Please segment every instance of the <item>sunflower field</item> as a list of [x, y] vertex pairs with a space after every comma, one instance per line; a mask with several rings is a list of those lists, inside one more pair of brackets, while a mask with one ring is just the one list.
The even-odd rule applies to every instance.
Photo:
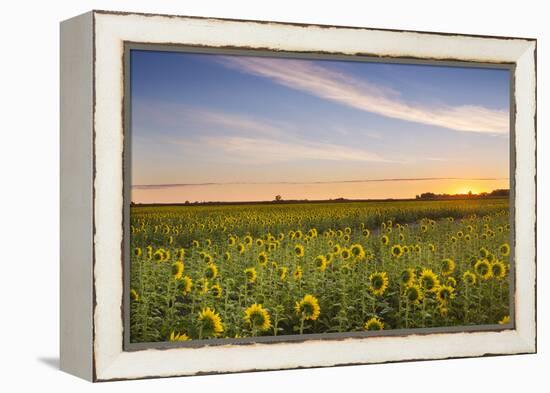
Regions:
[[130, 342], [186, 341], [199, 339], [289, 335], [509, 323], [510, 301], [510, 232], [508, 199], [481, 199], [481, 200], [246, 204], [237, 205], [155, 206], [132, 206], [131, 211], [130, 306]]

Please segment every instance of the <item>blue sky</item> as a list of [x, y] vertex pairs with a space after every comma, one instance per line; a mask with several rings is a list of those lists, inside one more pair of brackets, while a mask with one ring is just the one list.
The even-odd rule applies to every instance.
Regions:
[[[132, 185], [224, 183], [334, 182], [363, 179], [449, 177], [507, 179], [509, 169], [509, 74], [508, 70], [458, 67], [234, 56], [133, 50], [131, 54], [132, 154]], [[161, 192], [168, 193], [175, 191], [165, 186]], [[177, 199], [186, 195], [173, 195]]]

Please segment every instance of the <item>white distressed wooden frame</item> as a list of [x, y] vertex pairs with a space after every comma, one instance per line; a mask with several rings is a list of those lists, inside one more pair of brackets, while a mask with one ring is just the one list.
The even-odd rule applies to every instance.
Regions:
[[[504, 38], [273, 23], [93, 11], [61, 23], [61, 355], [61, 369], [92, 381], [229, 372], [327, 366], [501, 354], [534, 353], [536, 349], [536, 45], [533, 39]], [[515, 63], [515, 152], [516, 156], [515, 187], [515, 329], [498, 332], [439, 333], [396, 337], [351, 338], [337, 341], [312, 340], [301, 343], [280, 343], [123, 351], [123, 278], [121, 245], [123, 238], [123, 60], [124, 42], [194, 45], [217, 47], [260, 48], [269, 50], [419, 58], [498, 63]]]

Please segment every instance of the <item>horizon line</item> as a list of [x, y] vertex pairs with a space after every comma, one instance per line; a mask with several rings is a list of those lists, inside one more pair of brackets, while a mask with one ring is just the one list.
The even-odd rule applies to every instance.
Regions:
[[371, 179], [357, 179], [347, 180], [325, 181], [295, 182], [222, 182], [187, 183], [176, 183], [131, 185], [131, 189], [140, 189], [144, 190], [151, 189], [172, 188], [181, 187], [210, 186], [221, 185], [265, 185], [288, 184], [293, 185], [306, 184], [333, 184], [356, 183], [383, 182], [420, 181], [441, 180], [459, 180], [480, 181], [503, 180], [509, 180], [509, 177], [493, 177], [479, 178], [457, 177], [426, 177], [422, 178], [393, 178]]

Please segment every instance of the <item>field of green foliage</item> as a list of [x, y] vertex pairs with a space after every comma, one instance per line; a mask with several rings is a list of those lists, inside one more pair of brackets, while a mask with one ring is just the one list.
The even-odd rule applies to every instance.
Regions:
[[478, 199], [480, 200], [264, 204], [131, 207], [130, 342], [185, 341], [199, 339], [286, 335], [509, 323], [510, 226], [508, 199]]

